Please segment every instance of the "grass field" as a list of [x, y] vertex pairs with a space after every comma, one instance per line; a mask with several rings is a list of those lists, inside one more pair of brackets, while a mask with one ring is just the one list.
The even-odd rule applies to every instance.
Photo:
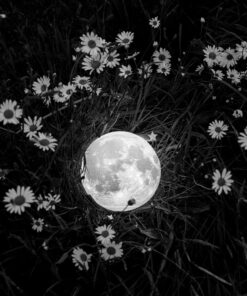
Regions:
[[[246, 187], [247, 159], [247, 28], [246, 24], [247, 6], [243, 1], [201, 1], [157, 0], [153, 1], [137, 0], [72, 1], [58, 0], [46, 1], [10, 0], [0, 5], [0, 91], [0, 186], [0, 296], [9, 296], [77, 296], [85, 295], [102, 296], [162, 296], [190, 295], [195, 296], [247, 296], [247, 191]], [[113, 212], [97, 205], [82, 187], [81, 162], [88, 145], [98, 137], [113, 131], [126, 131], [142, 136], [155, 149], [161, 164], [161, 177], [159, 186], [152, 199], [144, 205], [132, 211]]]

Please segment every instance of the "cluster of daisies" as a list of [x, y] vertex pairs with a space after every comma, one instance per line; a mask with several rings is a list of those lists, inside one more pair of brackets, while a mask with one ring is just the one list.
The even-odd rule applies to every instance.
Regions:
[[[207, 132], [208, 132], [212, 139], [221, 140], [226, 134], [227, 130], [228, 132], [229, 126], [226, 124], [225, 124], [223, 120], [215, 120], [209, 124]], [[246, 150], [247, 150], [247, 127], [245, 127], [244, 131], [239, 133], [237, 140], [240, 146]], [[240, 109], [241, 112], [236, 112], [236, 118], [239, 117], [239, 113], [241, 116], [242, 112]]]
[[[39, 132], [43, 126], [41, 122], [43, 118], [35, 116], [32, 119], [29, 115], [26, 119], [25, 117], [22, 125], [22, 129], [30, 141], [34, 142], [34, 145], [44, 151], [50, 150], [55, 151], [55, 147], [57, 146], [57, 140], [49, 133]], [[18, 102], [10, 100], [6, 99], [0, 106], [0, 121], [4, 125], [9, 124], [18, 125], [23, 115], [23, 111], [17, 103]]]
[[[218, 80], [222, 80], [226, 77], [233, 85], [239, 85], [242, 79], [247, 79], [247, 74], [246, 65], [245, 61], [247, 57], [247, 42], [242, 40], [241, 44], [237, 44], [234, 48], [229, 47], [225, 49], [221, 47], [212, 46], [208, 45], [203, 51], [204, 55], [204, 60], [211, 71], [214, 78]], [[205, 68], [203, 64], [202, 64], [197, 67], [196, 70], [200, 75]]]
[[[82, 70], [89, 72], [90, 76], [93, 72], [99, 73], [103, 72], [107, 68], [118, 68], [118, 76], [125, 78], [131, 76], [134, 72], [130, 62], [131, 59], [135, 59], [139, 52], [135, 52], [127, 56], [127, 54], [134, 39], [134, 32], [124, 31], [117, 35], [114, 42], [108, 42], [93, 32], [89, 32], [80, 36], [80, 44], [75, 49], [77, 56], [72, 57], [76, 61], [80, 61], [82, 58], [81, 66]], [[145, 79], [149, 77], [153, 71], [155, 66], [156, 71], [165, 75], [169, 75], [171, 68], [171, 56], [168, 50], [164, 48], [158, 48], [158, 44], [156, 41], [153, 46], [157, 47], [153, 54], [150, 62], [143, 62], [141, 66], [137, 69], [137, 73]], [[150, 20], [150, 24], [156, 29], [160, 22], [157, 17]], [[128, 50], [122, 59], [118, 50], [122, 48]]]
[[[56, 205], [61, 202], [60, 195], [55, 193], [51, 192], [44, 196], [40, 195], [36, 198], [33, 190], [29, 187], [19, 186], [18, 185], [16, 189], [12, 188], [7, 191], [3, 199], [4, 204], [5, 202], [5, 207], [8, 212], [12, 214], [12, 213], [21, 215], [27, 209], [25, 208], [30, 208], [32, 204], [36, 204], [37, 211], [43, 209], [47, 211], [54, 210], [56, 209]], [[46, 225], [43, 218], [37, 218], [39, 219], [32, 218], [32, 228], [38, 232], [42, 231], [44, 226]]]
[[[122, 242], [118, 243], [117, 243], [111, 239], [114, 239], [116, 233], [114, 229], [113, 229], [111, 225], [102, 225], [104, 226], [99, 226], [95, 229], [95, 233], [97, 236], [96, 240], [101, 244], [100, 253], [101, 257], [106, 261], [111, 260], [122, 257], [123, 255]], [[72, 261], [76, 267], [80, 270], [88, 270], [89, 268], [89, 264], [91, 261], [92, 254], [90, 254], [85, 251], [81, 248], [76, 246], [73, 250], [72, 255]]]
[[[231, 186], [233, 182], [234, 181], [230, 178], [232, 177], [231, 172], [226, 170], [226, 168], [224, 168], [221, 174], [219, 170], [215, 171], [213, 175], [213, 181], [212, 189], [213, 189], [220, 195], [223, 191], [226, 195], [230, 190], [231, 192]], [[210, 123], [207, 131], [211, 137], [212, 138], [217, 140], [221, 140], [226, 134], [228, 130], [229, 126], [225, 124], [223, 120], [214, 120], [214, 121]], [[241, 132], [238, 136], [238, 142], [240, 146], [246, 150], [247, 150], [247, 127], [246, 127], [243, 132]]]

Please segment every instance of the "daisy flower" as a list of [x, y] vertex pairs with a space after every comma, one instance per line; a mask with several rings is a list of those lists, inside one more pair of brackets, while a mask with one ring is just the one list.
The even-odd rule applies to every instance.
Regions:
[[211, 70], [213, 74], [216, 79], [221, 81], [221, 79], [222, 81], [224, 77], [224, 73], [220, 70], [217, 70], [211, 69]]
[[33, 120], [29, 115], [28, 118], [24, 118], [24, 122], [25, 122], [23, 126], [23, 130], [26, 135], [28, 138], [32, 138], [35, 134], [36, 136], [37, 131], [41, 129], [43, 125], [41, 124], [42, 118], [43, 117], [39, 117], [39, 119], [36, 115]]
[[149, 21], [149, 25], [153, 28], [158, 28], [160, 26], [160, 22], [157, 16], [155, 17], [150, 19]]
[[37, 79], [37, 81], [36, 81], [32, 84], [32, 88], [34, 92], [34, 93], [38, 95], [43, 94], [48, 91], [48, 89], [50, 85], [50, 78], [46, 76], [44, 76], [42, 77]]
[[44, 225], [45, 223], [44, 224], [44, 220], [45, 219], [41, 218], [36, 219], [32, 218], [32, 229], [38, 232], [42, 232], [43, 230]]
[[234, 181], [230, 178], [232, 177], [231, 172], [226, 170], [226, 168], [224, 168], [221, 174], [220, 171], [216, 169], [214, 173], [213, 174], [213, 180], [212, 189], [214, 189], [218, 194], [219, 196], [223, 190], [225, 194], [228, 194], [228, 191], [232, 191], [230, 187], [233, 182]]
[[17, 186], [17, 189], [10, 189], [6, 194], [3, 201], [6, 203], [5, 207], [8, 212], [12, 213], [16, 213], [20, 214], [25, 211], [25, 207], [30, 207], [32, 202], [34, 202], [35, 198], [34, 194], [30, 187]]
[[119, 65], [120, 58], [118, 58], [119, 56], [119, 52], [118, 54], [116, 50], [109, 52], [107, 49], [106, 54], [106, 66], [112, 68], [117, 67], [115, 66]]
[[228, 69], [227, 72], [227, 78], [230, 79], [233, 84], [239, 84], [241, 81], [241, 73], [240, 73], [235, 69]]
[[229, 47], [221, 53], [220, 58], [220, 66], [228, 68], [233, 66], [236, 65], [238, 58], [239, 60], [239, 56], [238, 52], [234, 51], [236, 50]]
[[132, 74], [132, 69], [130, 65], [124, 66], [123, 64], [119, 69], [120, 71], [119, 76], [123, 76], [122, 77], [126, 78], [130, 75]]
[[18, 106], [16, 101], [9, 100], [5, 100], [0, 106], [0, 121], [4, 121], [3, 122], [4, 125], [9, 123], [10, 124], [18, 124], [19, 122], [19, 118], [23, 117], [22, 116], [23, 111]]
[[101, 251], [101, 256], [104, 260], [108, 261], [107, 260], [113, 259], [118, 257], [122, 257], [123, 254], [122, 243], [121, 241], [119, 244], [117, 244], [113, 241], [105, 245], [103, 249]]
[[213, 120], [215, 121], [211, 122], [209, 126], [207, 132], [208, 130], [209, 135], [214, 139], [222, 139], [225, 134], [226, 136], [226, 132], [228, 129], [228, 125], [225, 125], [224, 122], [220, 120], [221, 121]]
[[90, 85], [91, 84], [90, 77], [77, 75], [73, 80], [74, 85], [80, 89], [83, 90], [81, 89], [89, 90], [91, 88]]
[[165, 75], [166, 76], [170, 74], [171, 68], [171, 64], [168, 62], [162, 62], [164, 63], [160, 63], [157, 69], [157, 73], [160, 73]]
[[64, 93], [61, 91], [63, 87], [63, 86], [62, 82], [59, 86], [54, 88], [55, 94], [54, 92], [53, 99], [54, 101], [58, 103], [62, 103], [66, 102], [69, 98], [68, 96], [64, 96]]
[[75, 91], [76, 87], [76, 86], [70, 83], [66, 84], [68, 85], [63, 85], [60, 90], [60, 91], [62, 94], [62, 95], [65, 99], [67, 101]]
[[157, 65], [159, 66], [160, 63], [165, 63], [163, 62], [170, 63], [171, 55], [169, 51], [163, 48], [159, 48], [161, 49], [154, 51], [153, 56], [153, 62]]
[[238, 142], [240, 145], [240, 147], [245, 148], [243, 149], [247, 150], [247, 126], [244, 130], [244, 132], [241, 132], [239, 136], [238, 137]]
[[104, 69], [106, 61], [106, 55], [104, 54], [98, 53], [98, 54], [90, 56], [86, 56], [83, 60], [82, 65], [82, 69], [84, 69], [86, 71], [90, 71], [90, 74], [95, 71], [98, 73], [102, 72]]
[[196, 72], [200, 75], [201, 75], [204, 69], [204, 68], [203, 64], [199, 65], [198, 65], [195, 71]]
[[48, 195], [44, 197], [47, 202], [44, 207], [45, 207], [46, 210], [51, 210], [49, 209], [55, 210], [56, 206], [56, 204], [57, 204], [61, 202], [60, 194], [53, 194], [49, 193]]
[[37, 211], [42, 210], [40, 209], [44, 209], [47, 210], [48, 206], [48, 202], [49, 203], [46, 199], [45, 201], [44, 198], [40, 195], [37, 197], [36, 198], [34, 202], [37, 204]]
[[243, 111], [239, 109], [238, 109], [234, 110], [234, 111], [232, 115], [236, 118], [244, 117], [243, 116]]
[[50, 150], [55, 151], [55, 147], [57, 146], [57, 140], [50, 134], [49, 134], [38, 132], [38, 135], [34, 135], [32, 139], [34, 141], [34, 145], [43, 150], [43, 151], [47, 151]]
[[118, 45], [123, 46], [127, 49], [133, 41], [134, 37], [134, 33], [130, 32], [128, 32], [122, 31], [124, 32], [119, 33], [116, 38], [116, 43], [117, 41]]
[[241, 58], [246, 59], [247, 57], [247, 43], [246, 41], [242, 41], [241, 44], [237, 44], [236, 46], [236, 50], [240, 55], [240, 57], [243, 57]]
[[107, 225], [103, 225], [96, 228], [95, 233], [98, 234], [97, 241], [101, 242], [104, 245], [110, 242], [110, 240], [114, 238], [115, 236], [115, 231], [113, 230], [111, 225], [105, 226]]
[[147, 63], [143, 63], [139, 69], [138, 68], [138, 73], [141, 77], [142, 75], [144, 79], [146, 79], [151, 76], [152, 70], [151, 65]]
[[88, 54], [93, 55], [95, 55], [99, 53], [101, 47], [102, 49], [104, 42], [104, 40], [97, 35], [92, 32], [91, 33], [83, 34], [82, 37], [80, 37], [82, 48], [81, 46], [81, 51]]
[[219, 63], [220, 61], [221, 54], [223, 49], [221, 47], [217, 47], [214, 45], [212, 46], [208, 46], [203, 50], [204, 54], [204, 59], [203, 59], [207, 64], [210, 67], [214, 66], [214, 65]]
[[76, 267], [78, 267], [79, 270], [88, 270], [89, 268], [89, 264], [91, 261], [92, 254], [88, 254], [82, 249], [78, 247], [77, 247], [73, 249], [72, 257], [72, 261]]

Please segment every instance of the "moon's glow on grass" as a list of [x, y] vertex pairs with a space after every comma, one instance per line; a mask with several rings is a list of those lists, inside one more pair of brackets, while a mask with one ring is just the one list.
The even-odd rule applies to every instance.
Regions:
[[[161, 169], [159, 160], [154, 150], [148, 142], [141, 137], [132, 133], [119, 131], [121, 132], [112, 132], [104, 135], [92, 142], [85, 152], [86, 168], [82, 160], [82, 170], [84, 178], [82, 183], [86, 191], [100, 206], [113, 211], [131, 210], [141, 206], [147, 202], [153, 195], [157, 189], [159, 184], [161, 173]], [[129, 200], [135, 201], [132, 205], [128, 205]]]

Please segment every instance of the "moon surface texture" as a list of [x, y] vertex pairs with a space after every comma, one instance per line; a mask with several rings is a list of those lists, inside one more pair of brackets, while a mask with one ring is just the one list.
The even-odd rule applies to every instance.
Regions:
[[91, 195], [97, 204], [111, 211], [129, 211], [137, 208], [141, 206], [151, 199], [159, 185], [161, 174], [161, 169], [160, 162], [154, 150], [150, 144], [140, 136], [134, 134], [129, 132], [119, 131], [106, 134], [98, 138], [89, 145], [82, 160], [81, 172], [82, 178], [82, 184], [87, 194]]

